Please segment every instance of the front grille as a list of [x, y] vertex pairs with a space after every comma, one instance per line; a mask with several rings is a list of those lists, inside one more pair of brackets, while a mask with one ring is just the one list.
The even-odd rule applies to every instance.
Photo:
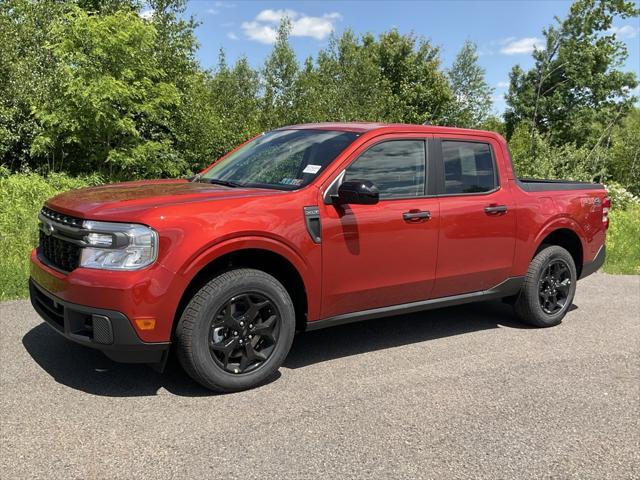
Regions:
[[79, 246], [56, 237], [47, 235], [41, 231], [39, 233], [39, 253], [49, 264], [63, 271], [70, 272], [79, 266], [81, 250]]
[[40, 213], [41, 229], [39, 235], [39, 248], [38, 252], [41, 259], [46, 263], [58, 269], [66, 272], [70, 272], [79, 266], [81, 249], [78, 243], [82, 238], [82, 230], [83, 220], [79, 218], [60, 213], [43, 206]]

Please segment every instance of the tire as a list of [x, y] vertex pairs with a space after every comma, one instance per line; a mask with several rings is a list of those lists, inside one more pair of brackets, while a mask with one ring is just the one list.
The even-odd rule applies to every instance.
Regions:
[[183, 312], [176, 330], [177, 356], [184, 370], [197, 382], [209, 389], [219, 392], [230, 392], [243, 390], [259, 386], [274, 376], [289, 352], [295, 332], [295, 315], [293, 303], [286, 289], [273, 277], [262, 271], [251, 269], [238, 269], [225, 272], [212, 279], [193, 296]]
[[539, 327], [550, 327], [560, 324], [571, 305], [575, 294], [577, 275], [575, 264], [573, 258], [567, 250], [559, 246], [548, 245], [542, 247], [536, 255], [530, 265], [514, 307], [517, 316], [524, 322]]

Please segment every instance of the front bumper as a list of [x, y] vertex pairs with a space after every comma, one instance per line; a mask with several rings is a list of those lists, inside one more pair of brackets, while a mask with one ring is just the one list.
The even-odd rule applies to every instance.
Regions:
[[55, 330], [69, 340], [93, 348], [100, 350], [108, 357], [117, 362], [134, 363], [163, 364], [169, 351], [170, 342], [162, 342], [156, 343], [144, 342], [138, 337], [129, 320], [123, 313], [117, 311], [84, 306], [65, 301], [54, 295], [30, 278], [29, 285], [31, 303], [40, 316]]
[[[136, 271], [109, 271], [85, 268], [77, 268], [69, 273], [57, 271], [41, 261], [38, 252], [34, 250], [31, 257], [31, 279], [39, 286], [62, 301], [98, 309], [110, 310], [122, 313], [130, 322], [139, 339], [147, 343], [158, 343], [171, 341], [174, 318], [183, 292], [186, 287], [181, 276], [176, 275], [159, 264]], [[137, 319], [156, 319], [155, 329], [145, 330], [137, 328]]]

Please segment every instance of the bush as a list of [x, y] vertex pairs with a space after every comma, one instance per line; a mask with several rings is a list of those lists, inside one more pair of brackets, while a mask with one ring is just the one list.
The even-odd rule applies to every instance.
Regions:
[[567, 144], [557, 147], [551, 145], [548, 138], [536, 131], [532, 131], [526, 124], [522, 123], [518, 126], [509, 142], [509, 146], [512, 154], [515, 172], [519, 178], [561, 179], [587, 181], [592, 181], [596, 177], [602, 148], [592, 151], [585, 147], [579, 148], [572, 144]]
[[45, 178], [33, 173], [9, 174], [6, 168], [0, 166], [0, 252], [0, 301], [9, 299], [25, 297], [27, 293], [27, 281], [29, 273], [29, 256], [31, 249], [37, 244], [37, 215], [45, 200], [64, 191], [103, 183], [103, 179], [98, 176], [79, 177], [75, 178], [62, 174], [52, 174]]
[[612, 202], [612, 209], [619, 210], [624, 210], [632, 206], [636, 206], [640, 205], [640, 197], [634, 195], [628, 190], [620, 184], [614, 182], [610, 182], [605, 185]]

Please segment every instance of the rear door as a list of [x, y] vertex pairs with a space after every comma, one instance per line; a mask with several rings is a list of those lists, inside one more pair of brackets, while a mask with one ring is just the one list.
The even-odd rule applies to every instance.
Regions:
[[438, 170], [438, 191], [440, 202], [439, 250], [436, 271], [436, 279], [432, 295], [434, 298], [484, 290], [493, 287], [508, 278], [512, 267], [515, 244], [515, 206], [507, 187], [508, 183], [506, 175], [501, 177], [495, 153], [501, 151], [496, 141], [487, 137], [472, 137], [464, 135], [453, 135], [435, 139]]
[[435, 184], [428, 181], [433, 173], [427, 165], [427, 135], [407, 138], [395, 134], [377, 138], [362, 146], [348, 161], [345, 169], [336, 176], [325, 193], [325, 198], [343, 180], [371, 180], [380, 190], [380, 202], [374, 205], [336, 205], [329, 203], [321, 204], [322, 231], [323, 293], [322, 314], [325, 318], [341, 314], [429, 299], [435, 276], [439, 222], [438, 199], [429, 193], [428, 188], [435, 188]]

